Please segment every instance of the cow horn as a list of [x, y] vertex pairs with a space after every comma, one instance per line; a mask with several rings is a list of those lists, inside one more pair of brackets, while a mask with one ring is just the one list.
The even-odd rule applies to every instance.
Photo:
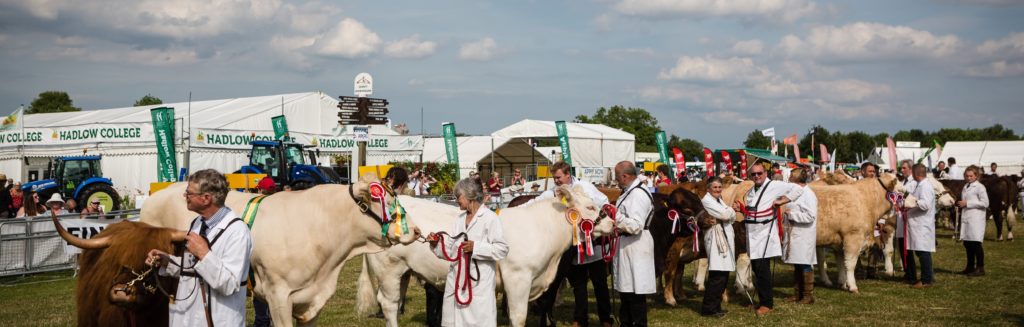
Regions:
[[103, 249], [111, 245], [111, 241], [110, 237], [101, 237], [93, 239], [83, 239], [70, 234], [61, 224], [55, 213], [51, 210], [51, 216], [58, 234], [70, 245], [83, 249]]

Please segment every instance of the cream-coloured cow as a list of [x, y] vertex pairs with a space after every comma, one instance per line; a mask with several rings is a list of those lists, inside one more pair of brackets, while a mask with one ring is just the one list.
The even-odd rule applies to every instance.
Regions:
[[[570, 190], [567, 186], [560, 186], [556, 191], [556, 198], [539, 201], [527, 206], [502, 209], [499, 216], [509, 249], [506, 258], [498, 263], [500, 275], [500, 287], [504, 289], [509, 308], [511, 326], [525, 326], [528, 302], [537, 298], [544, 292], [554, 279], [558, 263], [564, 251], [569, 248], [572, 238], [573, 228], [566, 219], [567, 208], [576, 208], [584, 218], [595, 220], [594, 238], [611, 232], [614, 227], [612, 219], [600, 218], [599, 209], [578, 185]], [[380, 302], [389, 326], [397, 326], [397, 314], [401, 291], [400, 282], [402, 275], [411, 270], [431, 283], [443, 289], [449, 264], [436, 257], [425, 243], [416, 243], [406, 246], [394, 246], [380, 253], [368, 255], [361, 277], [357, 305], [363, 312], [373, 308], [373, 288], [379, 285], [376, 299]], [[423, 222], [422, 229], [426, 232], [438, 231], [430, 228], [449, 231], [460, 209], [449, 206], [436, 204], [420, 206], [406, 205], [407, 212], [419, 222]], [[565, 198], [568, 207], [561, 202], [559, 198]]]
[[[410, 218], [407, 222], [408, 232], [396, 237], [397, 224], [391, 224], [385, 238], [382, 234], [380, 221], [361, 211], [353, 196], [362, 198], [368, 194], [369, 182], [365, 179], [354, 185], [320, 185], [303, 191], [281, 192], [266, 198], [261, 202], [251, 231], [253, 242], [251, 266], [255, 274], [255, 294], [267, 300], [276, 326], [292, 326], [295, 321], [284, 317], [294, 317], [299, 325], [314, 325], [321, 309], [335, 291], [340, 271], [345, 261], [359, 254], [377, 252], [394, 243], [409, 244], [419, 237], [419, 230]], [[155, 194], [145, 202], [139, 220], [157, 226], [186, 230], [197, 214], [187, 210], [183, 196], [187, 183], [177, 183]], [[241, 217], [248, 201], [257, 195], [231, 191], [225, 204]], [[379, 216], [381, 212], [380, 202], [370, 201], [368, 208]], [[386, 195], [386, 200], [391, 201], [391, 195]]]

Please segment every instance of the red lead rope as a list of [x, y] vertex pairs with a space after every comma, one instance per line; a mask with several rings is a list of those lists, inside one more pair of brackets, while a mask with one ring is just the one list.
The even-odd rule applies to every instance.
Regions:
[[753, 220], [755, 219], [768, 218], [773, 216], [777, 217], [776, 222], [778, 227], [778, 231], [780, 242], [784, 238], [782, 219], [782, 211], [781, 207], [771, 207], [767, 209], [759, 211], [750, 212], [744, 204], [737, 200], [736, 202], [741, 209], [741, 211], [747, 219]]
[[[607, 263], [611, 262], [614, 256], [619, 243], [618, 229], [614, 229], [610, 236], [606, 236], [602, 237], [602, 242], [603, 246], [602, 253], [602, 259]], [[617, 211], [616, 207], [610, 204], [606, 204], [602, 206], [602, 210], [608, 218], [610, 218], [614, 223]]]
[[906, 267], [906, 263], [908, 240], [908, 232], [907, 219], [906, 215], [907, 211], [904, 207], [904, 197], [900, 194], [896, 192], [891, 192], [887, 194], [887, 199], [894, 205], [897, 218], [897, 222], [902, 221], [904, 231], [903, 232], [904, 240], [903, 245], [901, 250], [903, 255], [902, 256], [903, 266]]
[[[438, 233], [438, 238], [441, 244], [442, 253], [446, 260], [450, 262], [454, 262], [458, 261], [454, 290], [456, 302], [461, 305], [469, 305], [472, 300], [472, 290], [470, 273], [469, 268], [469, 261], [471, 253], [463, 253], [463, 245], [460, 244], [457, 249], [457, 253], [454, 257], [450, 257], [446, 251], [447, 246], [443, 239], [446, 234]], [[469, 295], [464, 301], [460, 296], [465, 291]], [[454, 240], [464, 236], [466, 234], [462, 234], [451, 239]]]

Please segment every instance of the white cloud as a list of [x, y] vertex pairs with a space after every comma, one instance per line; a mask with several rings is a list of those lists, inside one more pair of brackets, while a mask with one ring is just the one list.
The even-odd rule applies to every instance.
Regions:
[[874, 23], [858, 22], [839, 27], [825, 26], [815, 27], [803, 38], [792, 35], [784, 36], [776, 49], [786, 56], [818, 59], [823, 61], [920, 59], [929, 58], [948, 58], [957, 54], [963, 45], [960, 39], [953, 35], [937, 36], [929, 32], [902, 26], [896, 26]]
[[436, 51], [437, 43], [432, 41], [420, 41], [418, 33], [414, 35], [388, 44], [384, 49], [384, 54], [391, 57], [398, 58], [421, 58], [432, 55]]
[[649, 58], [654, 57], [658, 54], [654, 49], [650, 48], [625, 48], [623, 49], [611, 49], [606, 51], [605, 55], [609, 58], [617, 60], [634, 60], [638, 58]]
[[701, 113], [700, 115], [705, 121], [727, 124], [754, 126], [761, 126], [769, 123], [770, 120], [734, 111], [711, 111], [709, 112]]
[[494, 39], [490, 37], [486, 37], [478, 41], [463, 44], [459, 51], [459, 58], [463, 60], [476, 61], [486, 61], [492, 59], [497, 53], [497, 45]]
[[198, 55], [194, 50], [182, 49], [131, 49], [117, 46], [111, 48], [91, 49], [79, 47], [72, 47], [51, 51], [42, 52], [38, 53], [39, 58], [51, 60], [79, 60], [99, 62], [129, 63], [156, 66], [163, 66], [189, 64], [198, 62]]
[[55, 42], [57, 45], [64, 46], [78, 46], [82, 45], [86, 43], [86, 39], [81, 37], [74, 36], [62, 37], [58, 36]]
[[599, 31], [604, 32], [610, 31], [612, 26], [613, 20], [612, 16], [607, 14], [603, 14], [594, 18], [592, 22], [593, 26]]
[[1001, 60], [982, 65], [970, 67], [966, 69], [966, 73], [968, 76], [979, 77], [987, 77], [996, 78], [1007, 77], [1024, 76], [1024, 63], [1020, 62], [1009, 62]]
[[742, 55], [757, 55], [762, 53], [763, 49], [763, 43], [759, 40], [743, 40], [735, 43], [732, 48], [732, 52]]
[[978, 77], [999, 78], [1020, 76], [1024, 75], [1024, 32], [1018, 32], [1001, 39], [986, 41], [976, 48], [976, 58], [981, 62], [967, 68], [963, 71], [969, 76]]
[[1018, 32], [1001, 39], [987, 41], [977, 47], [977, 51], [981, 54], [987, 56], [1001, 58], [1024, 58], [1024, 32]]
[[724, 18], [735, 18], [747, 21], [758, 21], [791, 22], [818, 13], [820, 9], [816, 3], [808, 0], [624, 0], [614, 5], [614, 9], [620, 13], [626, 15], [656, 18], [684, 18], [697, 19], [717, 17]]
[[382, 42], [379, 36], [367, 28], [360, 22], [350, 18], [345, 18], [316, 41], [317, 53], [322, 55], [352, 59], [356, 58], [365, 57], [373, 53], [377, 52], [378, 48]]
[[768, 77], [769, 71], [755, 64], [752, 59], [736, 57], [726, 58], [720, 58], [708, 56], [700, 57], [683, 56], [678, 59], [675, 66], [659, 73], [658, 78], [664, 80], [670, 80], [700, 82], [744, 82], [764, 80]]
[[1024, 0], [943, 0], [943, 2], [947, 2], [963, 4], [974, 5], [999, 6], [1005, 6], [1024, 5]]

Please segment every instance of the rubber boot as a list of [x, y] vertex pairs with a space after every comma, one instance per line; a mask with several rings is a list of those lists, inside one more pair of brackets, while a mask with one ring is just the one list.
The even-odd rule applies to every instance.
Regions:
[[813, 272], [803, 272], [803, 283], [804, 289], [802, 298], [799, 303], [804, 304], [813, 304], [814, 302], [813, 292], [814, 288], [814, 279], [815, 277]]
[[793, 278], [794, 282], [793, 291], [793, 295], [789, 296], [784, 299], [787, 302], [797, 302], [801, 300], [803, 295], [803, 281], [804, 277], [803, 277], [802, 273], [794, 269]]

